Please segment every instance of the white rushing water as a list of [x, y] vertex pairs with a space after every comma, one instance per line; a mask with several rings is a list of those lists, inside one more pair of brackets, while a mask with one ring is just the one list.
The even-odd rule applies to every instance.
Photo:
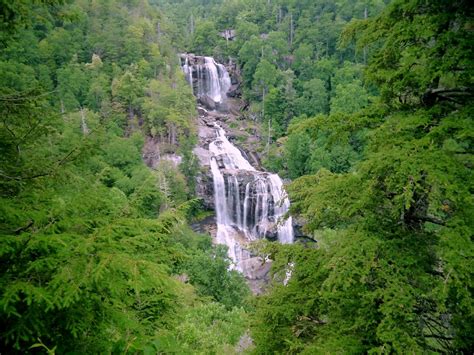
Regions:
[[223, 129], [215, 124], [216, 139], [209, 144], [209, 149], [212, 154], [211, 163], [211, 169], [214, 185], [214, 194], [217, 218], [217, 242], [228, 245], [229, 255], [235, 263], [238, 270], [245, 272], [243, 262], [251, 256], [245, 249], [245, 244], [250, 241], [270, 236], [277, 239], [281, 243], [292, 243], [294, 237], [291, 217], [284, 218], [290, 204], [283, 187], [282, 181], [278, 175], [257, 171], [244, 157], [238, 148], [229, 142]]
[[187, 81], [191, 86], [193, 81], [192, 70], [192, 66], [190, 66], [189, 61], [189, 60], [186, 56], [185, 61], [186, 62], [182, 65], [182, 69], [185, 74], [185, 77]]
[[231, 86], [231, 79], [225, 67], [221, 64], [216, 63], [213, 57], [199, 57], [202, 64], [190, 64], [188, 56], [186, 56], [182, 65], [182, 69], [188, 82], [193, 88], [194, 94], [198, 97], [207, 96], [212, 99], [215, 103], [223, 103], [225, 100], [226, 94]]

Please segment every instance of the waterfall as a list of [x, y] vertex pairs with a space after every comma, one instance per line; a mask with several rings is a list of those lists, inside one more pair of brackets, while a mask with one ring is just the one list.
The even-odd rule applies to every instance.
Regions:
[[282, 219], [289, 209], [290, 203], [283, 188], [282, 179], [276, 174], [270, 174], [268, 178], [271, 181], [270, 186], [273, 200], [278, 202], [274, 204], [274, 215], [277, 220], [279, 226], [278, 231], [278, 239], [281, 243], [285, 244], [289, 244], [293, 243], [294, 235], [291, 216], [284, 221]]
[[192, 68], [189, 64], [189, 60], [186, 56], [185, 61], [186, 62], [182, 65], [182, 69], [185, 75], [185, 79], [192, 87], [193, 83]]
[[[276, 240], [284, 244], [293, 243], [294, 236], [291, 216], [286, 218], [290, 203], [284, 190], [282, 180], [278, 175], [256, 170], [243, 155], [241, 151], [228, 140], [225, 130], [215, 122], [220, 113], [211, 112], [201, 108], [203, 113], [202, 119], [208, 116], [215, 118], [207, 121], [205, 130], [208, 140], [202, 146], [208, 146], [209, 160], [204, 164], [209, 164], [213, 180], [214, 202], [217, 220], [216, 242], [227, 245], [229, 257], [234, 261], [235, 268], [248, 276], [260, 265], [246, 248], [246, 244], [250, 241], [265, 238]], [[217, 103], [222, 103], [231, 85], [230, 77], [225, 67], [221, 64], [216, 63], [212, 57], [202, 57], [186, 54], [182, 54], [181, 59], [182, 68], [188, 82], [192, 85], [195, 94], [202, 102], [202, 97], [206, 97]]]
[[284, 190], [282, 181], [278, 175], [264, 172], [258, 171], [245, 159], [239, 149], [230, 143], [221, 127], [215, 122], [215, 139], [209, 144], [209, 149], [212, 154], [210, 165], [213, 178], [215, 205], [217, 217], [217, 242], [229, 246], [229, 255], [235, 263], [237, 269], [245, 273], [245, 260], [250, 258], [250, 253], [245, 250], [245, 244], [249, 241], [268, 237], [285, 244], [293, 242], [293, 230], [291, 217], [284, 218], [289, 208], [289, 201]]
[[221, 87], [219, 77], [219, 73], [216, 65], [214, 59], [209, 57], [205, 57], [205, 67], [207, 71], [208, 75], [208, 79], [206, 83], [208, 84], [206, 93], [209, 97], [213, 99], [214, 102], [221, 102], [222, 100]]
[[219, 84], [220, 93], [221, 93], [223, 97], [226, 97], [226, 94], [229, 90], [231, 86], [231, 80], [229, 74], [224, 65], [216, 63], [213, 58], [210, 58], [214, 64], [217, 68], [218, 72]]
[[231, 86], [231, 79], [224, 65], [216, 63], [213, 57], [203, 57], [186, 55], [182, 55], [182, 69], [189, 84], [192, 86], [194, 94], [199, 98], [206, 96], [213, 100], [215, 104], [223, 103], [225, 100], [227, 92]]

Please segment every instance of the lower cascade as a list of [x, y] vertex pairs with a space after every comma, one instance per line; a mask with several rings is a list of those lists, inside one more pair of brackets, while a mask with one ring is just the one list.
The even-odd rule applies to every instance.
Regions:
[[290, 204], [283, 187], [282, 181], [278, 175], [265, 172], [257, 171], [243, 156], [239, 149], [230, 143], [221, 127], [215, 122], [216, 139], [210, 143], [209, 148], [211, 155], [210, 165], [213, 178], [215, 205], [217, 217], [217, 243], [228, 245], [229, 255], [235, 263], [237, 270], [246, 273], [246, 262], [252, 255], [244, 248], [247, 242], [262, 238], [275, 239], [284, 244], [292, 243], [294, 237], [291, 217], [285, 218]]

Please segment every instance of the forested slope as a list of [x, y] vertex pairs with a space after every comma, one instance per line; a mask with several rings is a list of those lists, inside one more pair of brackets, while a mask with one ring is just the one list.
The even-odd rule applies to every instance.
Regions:
[[[192, 198], [193, 164], [188, 159], [193, 140], [194, 99], [182, 76], [166, 18], [146, 1], [118, 1], [43, 1], [37, 2], [1, 1], [0, 107], [1, 111], [0, 140], [0, 348], [7, 353], [46, 352], [55, 353], [170, 352], [229, 352], [245, 329], [245, 315], [241, 308], [248, 290], [239, 274], [228, 271], [229, 261], [224, 250], [211, 244], [210, 237], [193, 233], [186, 223], [200, 209]], [[185, 158], [179, 169], [165, 162], [152, 171], [142, 163], [141, 152], [145, 135], [156, 138], [167, 151], [177, 151]]]

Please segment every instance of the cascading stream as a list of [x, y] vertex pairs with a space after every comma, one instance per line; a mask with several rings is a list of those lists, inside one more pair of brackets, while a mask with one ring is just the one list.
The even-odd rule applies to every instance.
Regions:
[[[265, 238], [277, 240], [281, 243], [292, 243], [294, 237], [291, 217], [285, 218], [289, 208], [290, 204], [283, 187], [282, 181], [278, 175], [256, 170], [243, 155], [241, 151], [229, 141], [223, 128], [214, 121], [214, 139], [209, 143], [210, 165], [213, 181], [215, 207], [217, 219], [217, 232], [216, 239], [217, 243], [228, 245], [229, 257], [234, 261], [236, 269], [247, 275], [251, 273], [252, 257], [245, 247], [248, 242], [258, 239]], [[203, 57], [182, 55], [182, 68], [186, 78], [193, 88], [195, 95], [199, 98], [206, 95], [216, 103], [222, 103], [231, 85], [231, 81], [225, 67], [210, 57]]]

